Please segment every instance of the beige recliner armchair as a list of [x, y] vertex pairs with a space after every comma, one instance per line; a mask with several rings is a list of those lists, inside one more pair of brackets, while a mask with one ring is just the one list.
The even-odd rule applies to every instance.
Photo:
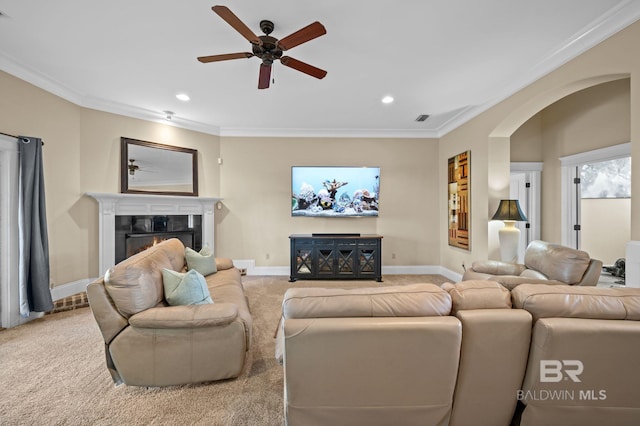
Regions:
[[473, 262], [472, 267], [465, 271], [462, 280], [489, 280], [496, 281], [511, 290], [521, 284], [527, 283], [534, 284], [596, 286], [601, 273], [602, 261], [595, 259], [591, 259], [587, 252], [543, 241], [537, 240], [530, 243], [526, 250], [524, 264], [520, 264], [491, 260]]
[[161, 268], [183, 271], [185, 267], [185, 246], [177, 239], [169, 239], [123, 261], [109, 270], [106, 276], [88, 285], [87, 290], [90, 306], [105, 342], [106, 363], [115, 383], [140, 386], [164, 386], [203, 382], [237, 377], [242, 371], [251, 339], [252, 320], [242, 286], [240, 273], [230, 259], [216, 259], [217, 271], [205, 277], [213, 303], [209, 304], [170, 306], [165, 301]]

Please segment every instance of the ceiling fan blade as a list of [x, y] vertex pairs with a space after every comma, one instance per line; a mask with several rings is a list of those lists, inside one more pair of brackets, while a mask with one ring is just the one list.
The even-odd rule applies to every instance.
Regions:
[[217, 14], [250, 42], [253, 44], [261, 45], [263, 43], [261, 41], [250, 28], [245, 25], [232, 11], [225, 6], [217, 5], [212, 7], [212, 10]]
[[269, 88], [270, 82], [271, 71], [272, 65], [267, 65], [263, 63], [260, 66], [258, 89], [264, 89]]
[[202, 56], [197, 58], [199, 62], [205, 63], [221, 61], [236, 59], [246, 58], [250, 58], [254, 56], [254, 53], [244, 52], [239, 52], [241, 53], [221, 54], [220, 55]]
[[327, 72], [323, 70], [303, 62], [293, 58], [286, 56], [284, 56], [280, 59], [282, 64], [286, 66], [294, 69], [316, 78], [321, 79], [326, 76]]
[[309, 25], [289, 35], [278, 41], [278, 46], [283, 50], [287, 50], [323, 35], [326, 34], [326, 29], [321, 23], [316, 21]]

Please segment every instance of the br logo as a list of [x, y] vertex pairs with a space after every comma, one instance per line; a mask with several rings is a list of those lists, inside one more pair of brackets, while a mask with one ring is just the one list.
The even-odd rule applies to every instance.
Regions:
[[582, 362], [578, 360], [540, 360], [540, 382], [559, 382], [563, 380], [570, 379], [574, 382], [581, 382], [579, 375], [583, 373], [584, 367]]

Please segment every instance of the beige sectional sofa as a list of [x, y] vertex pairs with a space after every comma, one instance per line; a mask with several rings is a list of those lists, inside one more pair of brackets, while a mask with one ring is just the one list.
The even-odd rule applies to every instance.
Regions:
[[640, 370], [636, 366], [640, 353], [640, 289], [608, 289], [537, 284], [523, 284], [510, 291], [495, 281], [479, 280], [439, 286], [431, 284], [349, 290], [302, 288], [288, 289], [283, 300], [283, 316], [276, 352], [283, 360], [285, 419], [289, 425], [498, 425], [565, 425], [640, 424]]
[[169, 239], [123, 261], [108, 271], [106, 281], [103, 277], [88, 285], [87, 290], [90, 306], [105, 341], [106, 363], [115, 383], [142, 386], [163, 386], [202, 382], [237, 377], [243, 368], [247, 351], [251, 342], [252, 319], [242, 285], [240, 273], [230, 259], [215, 258], [217, 272], [206, 276], [206, 284], [214, 304], [169, 306], [164, 296], [162, 270], [166, 268], [177, 272], [185, 271], [185, 246], [177, 239]]

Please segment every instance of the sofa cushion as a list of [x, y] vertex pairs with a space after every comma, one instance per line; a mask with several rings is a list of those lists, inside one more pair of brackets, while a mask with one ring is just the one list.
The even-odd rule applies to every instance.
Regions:
[[518, 276], [527, 268], [523, 265], [514, 263], [492, 260], [484, 260], [482, 261], [474, 261], [472, 264], [472, 268], [475, 272], [488, 274], [495, 275], [511, 275]]
[[525, 269], [520, 275], [520, 277], [531, 278], [538, 280], [548, 280], [549, 278], [541, 272], [538, 271], [534, 269]]
[[211, 250], [207, 247], [203, 248], [198, 252], [188, 247], [185, 250], [185, 258], [188, 270], [195, 270], [204, 276], [206, 276], [217, 272], [216, 260]]
[[433, 284], [415, 284], [411, 285], [353, 289], [291, 288], [285, 293], [282, 307], [284, 318], [320, 318], [343, 317], [392, 317], [415, 316], [441, 316], [448, 315], [451, 310], [451, 299], [448, 293]]
[[247, 299], [244, 293], [240, 272], [237, 268], [232, 268], [222, 269], [218, 266], [218, 272], [205, 277], [210, 294], [215, 304], [228, 303], [233, 304], [237, 306], [237, 316], [244, 323], [247, 336], [247, 347], [250, 346], [252, 335], [252, 318]]
[[462, 310], [485, 309], [490, 309], [503, 308], [508, 309], [512, 307], [510, 291], [495, 281], [481, 280], [469, 280], [455, 284], [449, 283], [445, 283], [440, 287], [450, 294], [452, 302], [452, 314]]
[[169, 269], [163, 268], [162, 273], [165, 298], [169, 305], [190, 305], [209, 304], [213, 303], [204, 276], [194, 269], [184, 273], [177, 272]]
[[640, 321], [640, 288], [612, 288], [557, 286], [541, 284], [522, 284], [514, 289], [511, 294], [514, 307], [525, 309], [531, 313], [534, 319], [559, 317], [572, 318], [631, 320]]
[[209, 304], [182, 306], [177, 306], [149, 309], [132, 316], [129, 320], [130, 325], [137, 328], [160, 329], [200, 328], [207, 327], [221, 326], [229, 324], [237, 318], [238, 310], [236, 304], [224, 303], [218, 303], [214, 304]]
[[590, 257], [587, 252], [568, 247], [537, 240], [530, 243], [525, 252], [525, 264], [528, 268], [536, 270], [542, 273], [551, 280], [556, 280], [564, 282], [568, 284], [577, 284], [582, 278], [589, 265]]
[[178, 239], [174, 238], [162, 242], [122, 261], [108, 270], [104, 278], [106, 288], [117, 309], [125, 318], [142, 311], [156, 306], [164, 300], [162, 273], [163, 268], [179, 271], [184, 267], [184, 255], [185, 249], [183, 243]]

